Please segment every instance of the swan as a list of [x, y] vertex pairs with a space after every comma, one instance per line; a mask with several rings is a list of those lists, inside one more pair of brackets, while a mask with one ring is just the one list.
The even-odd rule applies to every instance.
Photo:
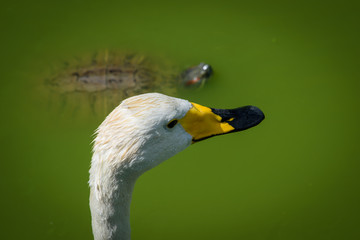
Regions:
[[261, 110], [253, 106], [247, 106], [231, 110], [210, 108], [181, 99], [172, 97], [157, 93], [149, 93], [131, 97], [125, 100], [111, 112], [97, 129], [93, 145], [93, 154], [91, 162], [89, 183], [90, 191], [90, 207], [94, 240], [130, 240], [130, 225], [129, 221], [131, 197], [135, 182], [140, 175], [196, 142], [218, 135], [244, 130], [257, 125], [265, 118]]

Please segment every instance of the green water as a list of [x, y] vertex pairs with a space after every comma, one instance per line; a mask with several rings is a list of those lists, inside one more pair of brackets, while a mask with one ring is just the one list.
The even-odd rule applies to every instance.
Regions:
[[3, 1], [0, 11], [1, 40], [0, 78], [1, 138], [1, 223], [2, 239], [92, 239], [87, 184], [90, 159], [92, 134], [102, 120], [91, 115], [78, 117], [65, 113], [49, 104], [49, 99], [36, 90], [52, 66], [67, 59], [103, 49], [125, 49], [165, 56], [183, 66], [203, 61], [213, 66], [216, 74], [201, 91], [181, 93], [182, 97], [201, 104], [218, 108], [228, 108], [251, 104], [260, 107], [266, 114], [266, 120], [258, 126], [245, 132], [218, 137], [196, 144], [141, 177], [135, 187], [131, 211], [132, 239], [287, 239], [360, 239], [359, 146], [360, 55], [359, 7], [355, 2], [343, 1], [230, 1], [109, 1]]

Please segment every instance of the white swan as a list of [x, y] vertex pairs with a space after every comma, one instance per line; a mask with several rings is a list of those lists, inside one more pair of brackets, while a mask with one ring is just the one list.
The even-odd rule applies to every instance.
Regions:
[[125, 100], [111, 112], [97, 130], [97, 135], [94, 141], [93, 155], [91, 163], [89, 186], [90, 184], [90, 206], [92, 218], [92, 227], [95, 240], [115, 239], [122, 240], [130, 240], [130, 225], [129, 220], [131, 196], [136, 179], [146, 171], [154, 167], [197, 141], [216, 135], [243, 130], [256, 125], [262, 121], [264, 117], [263, 113], [256, 107], [249, 106], [231, 110], [212, 109], [181, 99], [171, 97], [156, 93], [149, 93], [132, 97]]

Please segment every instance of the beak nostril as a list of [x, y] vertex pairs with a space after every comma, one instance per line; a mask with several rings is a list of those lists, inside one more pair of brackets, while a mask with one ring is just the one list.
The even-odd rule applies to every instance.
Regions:
[[227, 122], [232, 120], [233, 118], [229, 116], [230, 117], [223, 117], [221, 120], [221, 122]]

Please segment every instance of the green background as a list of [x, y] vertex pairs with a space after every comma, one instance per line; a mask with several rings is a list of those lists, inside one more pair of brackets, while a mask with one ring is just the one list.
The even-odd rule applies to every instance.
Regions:
[[0, 226], [2, 239], [92, 239], [88, 201], [89, 190], [87, 184], [91, 152], [92, 134], [102, 120], [93, 116], [73, 116], [48, 105], [49, 97], [36, 90], [53, 65], [82, 54], [110, 48], [125, 49], [165, 56], [183, 66], [203, 61], [212, 64], [215, 75], [201, 91], [185, 91], [180, 96], [201, 104], [218, 108], [229, 108], [252, 104], [265, 111], [266, 119], [259, 126], [244, 132], [213, 138], [194, 145], [142, 176], [135, 186], [131, 211], [132, 238], [140, 239], [360, 239], [359, 110], [360, 70], [360, 8], [356, 1], [161, 1], [2, 1], [0, 10], [1, 44], [1, 56], [0, 60], [1, 158], [0, 164], [1, 210]]

